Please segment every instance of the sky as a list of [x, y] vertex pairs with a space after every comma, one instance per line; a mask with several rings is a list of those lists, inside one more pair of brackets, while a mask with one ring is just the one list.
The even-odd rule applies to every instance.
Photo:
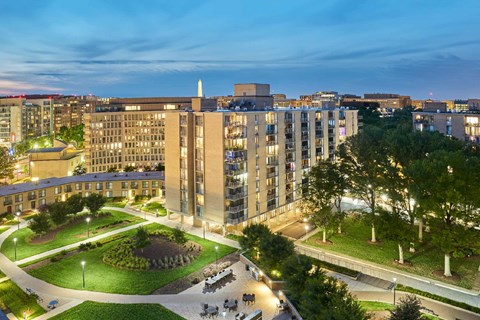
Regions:
[[233, 94], [234, 83], [270, 83], [272, 93], [284, 93], [291, 98], [319, 91], [359, 94], [376, 92], [406, 94], [418, 99], [480, 98], [480, 0], [321, 0], [269, 1], [197, 0], [161, 1], [85, 0], [79, 1], [57, 0], [0, 0], [0, 95], [30, 94], [35, 93], [92, 94], [104, 97], [196, 96], [198, 79], [202, 79], [204, 95], [209, 96]]

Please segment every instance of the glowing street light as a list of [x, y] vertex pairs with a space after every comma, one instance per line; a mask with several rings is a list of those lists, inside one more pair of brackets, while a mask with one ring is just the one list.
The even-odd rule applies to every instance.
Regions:
[[89, 223], [91, 219], [92, 218], [88, 217], [86, 218], [87, 226], [87, 240], [89, 237]]
[[396, 295], [395, 297], [396, 293], [397, 279], [397, 278], [394, 277], [393, 280], [394, 284], [393, 289], [393, 304], [395, 307], [396, 303]]
[[82, 288], [85, 288], [85, 261], [81, 261], [82, 271]]
[[305, 236], [307, 239], [309, 229], [309, 225], [305, 225], [305, 230], [306, 234], [305, 232]]
[[218, 246], [215, 246], [216, 258], [216, 264], [218, 268]]
[[205, 241], [206, 236], [205, 238], [206, 235], [205, 234], [205, 221], [202, 221], [203, 231], [203, 238]]

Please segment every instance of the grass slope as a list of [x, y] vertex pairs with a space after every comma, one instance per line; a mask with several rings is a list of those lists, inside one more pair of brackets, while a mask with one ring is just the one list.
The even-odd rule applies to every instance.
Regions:
[[28, 295], [24, 292], [13, 282], [11, 280], [0, 283], [0, 301], [2, 301], [18, 319], [23, 319], [23, 312], [29, 309], [28, 318], [34, 318], [39, 316], [45, 313], [45, 310], [39, 305], [37, 303], [35, 298]]
[[136, 319], [151, 319], [174, 320], [183, 320], [185, 319], [160, 305], [154, 304], [123, 304], [99, 303], [87, 301], [54, 317], [50, 318], [53, 320], [80, 320], [103, 319], [129, 320]]
[[[33, 276], [62, 287], [82, 290], [82, 276], [81, 261], [86, 261], [85, 272], [86, 290], [115, 293], [130, 294], [148, 294], [165, 285], [200, 269], [206, 265], [215, 261], [215, 246], [218, 245], [218, 258], [222, 257], [235, 251], [237, 249], [224, 245], [220, 244], [194, 236], [186, 234], [186, 237], [190, 240], [199, 243], [203, 247], [202, 252], [198, 258], [192, 263], [186, 266], [166, 271], [136, 271], [119, 269], [103, 263], [102, 259], [103, 253], [122, 240], [113, 241], [93, 250], [82, 252], [56, 262], [37, 269], [31, 270], [29, 273]], [[159, 229], [169, 229], [168, 227], [156, 224], [147, 225], [148, 230]], [[135, 230], [125, 232], [125, 234], [133, 235]]]
[[[321, 248], [322, 250], [335, 252], [383, 265], [419, 275], [454, 284], [469, 289], [471, 289], [476, 276], [480, 260], [480, 256], [467, 258], [451, 258], [451, 267], [452, 271], [458, 273], [461, 278], [459, 282], [444, 278], [435, 277], [432, 273], [437, 270], [443, 270], [444, 264], [444, 255], [426, 241], [422, 243], [415, 243], [416, 253], [410, 253], [406, 247], [404, 250], [404, 258], [412, 262], [413, 266], [404, 266], [394, 263], [394, 259], [398, 259], [398, 248], [395, 243], [387, 242], [381, 242], [377, 244], [371, 244], [367, 241], [371, 238], [371, 228], [359, 221], [354, 219], [347, 219], [344, 226], [344, 234], [333, 234], [329, 239], [334, 243], [331, 245], [325, 245], [319, 244], [322, 240], [322, 232], [318, 233], [306, 240], [306, 244]], [[428, 240], [428, 234], [426, 234], [426, 240]]]
[[[24, 228], [14, 232], [3, 242], [1, 249], [2, 253], [12, 260], [14, 259], [14, 250], [13, 239], [17, 237], [17, 260], [19, 260], [47, 251], [87, 239], [87, 226], [85, 221], [80, 221], [67, 226], [57, 233], [53, 240], [40, 244], [33, 244], [28, 241], [35, 235], [29, 228]], [[90, 236], [94, 236], [128, 226], [129, 225], [140, 223], [143, 219], [118, 211], [108, 210], [113, 215], [95, 218], [90, 221]], [[119, 220], [129, 220], [129, 223], [116, 225], [100, 230], [101, 227]]]

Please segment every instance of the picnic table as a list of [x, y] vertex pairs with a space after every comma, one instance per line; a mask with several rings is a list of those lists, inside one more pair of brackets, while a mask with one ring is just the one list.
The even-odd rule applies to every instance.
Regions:
[[209, 315], [213, 315], [218, 314], [218, 306], [209, 306], [206, 310]]
[[244, 294], [243, 297], [243, 301], [246, 302], [254, 302], [255, 300], [255, 294]]
[[216, 275], [209, 278], [205, 281], [206, 285], [210, 286], [216, 283], [226, 277], [233, 273], [231, 269], [227, 270], [223, 270]]
[[228, 300], [225, 304], [224, 302], [224, 308], [226, 308], [230, 310], [235, 308], [237, 306], [238, 302], [238, 301], [232, 299]]

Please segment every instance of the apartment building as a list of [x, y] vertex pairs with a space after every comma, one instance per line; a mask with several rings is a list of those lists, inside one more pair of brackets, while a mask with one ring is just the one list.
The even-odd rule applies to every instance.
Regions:
[[462, 141], [480, 144], [480, 114], [465, 112], [460, 113], [452, 112], [413, 112], [412, 114], [413, 126], [415, 130], [424, 131], [431, 131], [429, 132], [437, 131], [445, 135], [457, 138]]
[[84, 123], [84, 114], [87, 113], [92, 112], [98, 104], [102, 104], [102, 102], [97, 96], [55, 96], [53, 99], [53, 128], [55, 132], [59, 132], [60, 128], [64, 126], [69, 127], [80, 125]]
[[10, 185], [0, 188], [0, 214], [20, 212], [34, 210], [43, 205], [55, 202], [64, 201], [72, 195], [79, 194], [85, 197], [93, 193], [97, 193], [107, 197], [132, 197], [136, 195], [140, 195], [163, 196], [163, 185], [164, 177], [162, 172], [148, 172], [144, 173], [134, 172], [128, 173], [100, 173], [58, 178], [50, 178], [26, 183]]
[[51, 131], [52, 121], [52, 98], [41, 96], [22, 96], [18, 97], [14, 97], [0, 98], [0, 146], [11, 148], [13, 144], [22, 140], [47, 134]]
[[341, 105], [346, 106], [361, 106], [367, 104], [373, 104], [378, 105], [379, 108], [383, 110], [402, 108], [411, 105], [411, 100], [410, 96], [404, 96], [396, 94], [386, 94], [377, 93], [373, 94], [364, 94], [364, 98], [344, 96], [341, 101]]
[[165, 161], [166, 165], [165, 176], [166, 201], [165, 206], [170, 212], [180, 214], [183, 220], [188, 217], [194, 225], [200, 226], [203, 222], [209, 227], [240, 229], [252, 222], [258, 223], [268, 222], [272, 219], [290, 219], [294, 217], [296, 205], [301, 196], [300, 192], [303, 176], [320, 159], [333, 159], [336, 146], [349, 136], [357, 133], [358, 129], [357, 111], [344, 109], [326, 110], [311, 108], [297, 109], [250, 111], [228, 110], [210, 112], [179, 112], [166, 114], [165, 123]]

